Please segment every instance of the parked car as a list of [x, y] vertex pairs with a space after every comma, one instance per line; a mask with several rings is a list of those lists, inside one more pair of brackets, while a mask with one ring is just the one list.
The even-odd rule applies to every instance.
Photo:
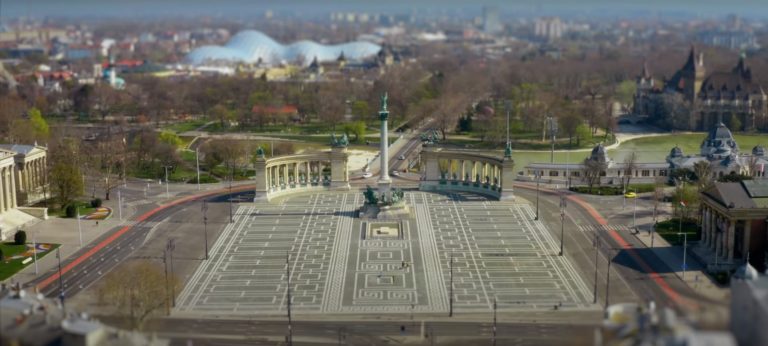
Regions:
[[628, 192], [623, 195], [627, 198], [636, 198], [637, 196], [635, 192]]

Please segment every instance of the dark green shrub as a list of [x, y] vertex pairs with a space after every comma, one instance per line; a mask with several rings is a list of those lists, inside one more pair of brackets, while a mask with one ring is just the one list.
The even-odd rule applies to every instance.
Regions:
[[0, 249], [0, 261], [4, 260], [4, 255], [2, 251], [2, 249]]
[[25, 231], [21, 230], [20, 230], [16, 232], [14, 236], [14, 244], [17, 245], [24, 245], [26, 242], [27, 236]]
[[76, 217], [77, 213], [77, 206], [74, 204], [70, 204], [66, 206], [65, 210], [65, 214], [67, 218], [72, 218]]
[[100, 198], [96, 198], [92, 200], [91, 200], [90, 204], [92, 208], [97, 208], [101, 207], [103, 203], [101, 199]]

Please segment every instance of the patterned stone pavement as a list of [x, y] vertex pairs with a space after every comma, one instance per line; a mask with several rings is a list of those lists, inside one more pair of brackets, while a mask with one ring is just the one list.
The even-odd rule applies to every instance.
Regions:
[[527, 204], [494, 201], [468, 194], [447, 195], [419, 192], [406, 193], [413, 216], [399, 223], [372, 224], [354, 217], [357, 209], [363, 202], [362, 193], [324, 193], [291, 197], [275, 204], [261, 203], [242, 204], [237, 211], [235, 221], [227, 227], [212, 248], [212, 258], [200, 266], [179, 297], [176, 311], [228, 315], [285, 313], [289, 270], [292, 310], [298, 313], [341, 313], [448, 312], [453, 281], [454, 312], [488, 312], [496, 298], [500, 310], [551, 309], [555, 305], [573, 309], [591, 308], [591, 292], [566, 258], [557, 256], [558, 244], [541, 223], [533, 220], [533, 212]]

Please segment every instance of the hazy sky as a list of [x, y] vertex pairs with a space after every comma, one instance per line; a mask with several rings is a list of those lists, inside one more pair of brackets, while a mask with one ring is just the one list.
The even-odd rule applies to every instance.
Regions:
[[671, 15], [714, 16], [735, 13], [751, 17], [768, 17], [768, 0], [478, 0], [466, 1], [452, 0], [227, 0], [0, 0], [3, 18], [23, 15], [39, 17], [48, 16], [126, 17], [131, 16], [182, 16], [205, 15], [239, 16], [260, 15], [268, 8], [276, 12], [306, 15], [317, 15], [339, 10], [406, 13], [411, 11], [456, 12], [472, 15], [479, 14], [483, 5], [498, 5], [505, 15], [543, 15], [547, 14], [570, 15], [601, 15], [620, 16]]

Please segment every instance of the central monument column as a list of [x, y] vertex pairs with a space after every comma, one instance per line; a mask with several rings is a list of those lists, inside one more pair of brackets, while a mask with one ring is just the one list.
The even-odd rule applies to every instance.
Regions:
[[391, 201], [391, 180], [389, 176], [388, 161], [388, 117], [389, 113], [387, 109], [387, 93], [385, 92], [381, 97], [381, 107], [379, 113], [381, 123], [380, 130], [380, 176], [378, 182], [378, 191], [385, 203]]

